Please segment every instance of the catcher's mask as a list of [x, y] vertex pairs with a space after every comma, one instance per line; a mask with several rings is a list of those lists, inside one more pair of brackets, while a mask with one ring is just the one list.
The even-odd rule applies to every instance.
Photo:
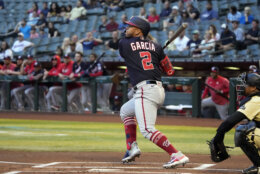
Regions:
[[237, 96], [245, 96], [246, 94], [245, 95], [245, 90], [247, 86], [255, 86], [259, 91], [260, 89], [260, 75], [259, 75], [256, 73], [243, 73], [239, 75], [238, 80], [238, 85], [237, 83], [236, 88]]

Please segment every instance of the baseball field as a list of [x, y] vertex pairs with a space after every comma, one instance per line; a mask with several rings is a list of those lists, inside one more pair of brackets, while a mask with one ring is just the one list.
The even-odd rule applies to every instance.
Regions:
[[[25, 173], [193, 173], [241, 173], [241, 169], [250, 166], [250, 161], [244, 156], [242, 151], [238, 148], [229, 151], [232, 157], [221, 163], [213, 163], [210, 159], [208, 146], [205, 142], [214, 136], [217, 127], [221, 122], [220, 120], [165, 116], [158, 117], [156, 128], [165, 134], [177, 149], [185, 153], [190, 159], [190, 163], [175, 169], [163, 169], [161, 165], [169, 160], [169, 156], [164, 152], [152, 143], [144, 138], [138, 131], [137, 137], [139, 146], [142, 152], [141, 157], [131, 164], [120, 164], [125, 151], [125, 137], [122, 123], [118, 115], [101, 115], [103, 114], [89, 115], [54, 114], [44, 113], [15, 113], [9, 112], [0, 114], [0, 173], [8, 174]], [[225, 144], [228, 146], [234, 146], [233, 140], [234, 128], [225, 136]]]

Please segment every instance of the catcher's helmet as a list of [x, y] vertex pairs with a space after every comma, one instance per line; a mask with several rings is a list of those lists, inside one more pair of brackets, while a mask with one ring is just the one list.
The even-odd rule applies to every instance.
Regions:
[[140, 29], [141, 29], [142, 32], [145, 37], [147, 36], [150, 30], [150, 26], [149, 22], [145, 19], [141, 17], [133, 16], [130, 20], [125, 22], [127, 24], [131, 26], [134, 26]]
[[260, 75], [256, 73], [244, 73], [240, 75], [238, 79], [239, 80], [239, 84], [235, 86], [237, 87], [236, 88], [238, 95], [245, 95], [245, 89], [247, 85], [250, 86], [255, 86], [259, 91], [260, 89]]

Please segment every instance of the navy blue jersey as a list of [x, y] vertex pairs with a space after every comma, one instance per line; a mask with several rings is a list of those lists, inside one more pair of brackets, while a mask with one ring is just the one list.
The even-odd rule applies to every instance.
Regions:
[[80, 73], [86, 69], [86, 64], [83, 62], [82, 62], [78, 65], [77, 61], [76, 63], [75, 61], [73, 65], [73, 71], [72, 69], [73, 73], [77, 74]]
[[161, 60], [165, 58], [166, 55], [165, 55], [161, 46], [149, 40], [143, 40], [138, 37], [134, 37], [130, 38], [124, 38], [120, 40], [119, 45], [119, 52], [121, 56], [125, 59], [125, 61], [130, 79], [131, 84], [134, 86], [138, 83], [145, 80], [156, 80], [161, 81], [161, 72], [159, 67], [160, 63]]

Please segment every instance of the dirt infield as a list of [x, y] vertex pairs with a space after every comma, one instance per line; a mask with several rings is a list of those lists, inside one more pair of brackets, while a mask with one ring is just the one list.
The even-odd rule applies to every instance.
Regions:
[[[248, 167], [251, 163], [244, 155], [234, 156], [224, 162], [218, 164], [211, 162], [209, 155], [186, 154], [190, 157], [190, 162], [183, 167], [181, 166], [176, 169], [163, 169], [162, 164], [168, 161], [169, 156], [164, 153], [145, 153], [132, 164], [122, 164], [120, 161], [124, 154], [117, 152], [35, 152], [13, 151], [0, 151], [0, 173], [10, 174], [23, 173], [52, 173], [50, 174], [59, 173], [149, 173], [164, 173], [186, 173], [184, 174], [193, 173], [191, 174], [200, 173], [212, 173], [216, 174], [229, 173], [227, 174], [236, 173], [241, 173], [241, 169]], [[0, 113], [0, 118], [21, 119], [48, 120], [76, 121], [97, 122], [121, 122], [119, 116], [98, 114], [94, 115], [89, 114], [85, 115], [60, 114], [40, 113], [20, 113], [8, 112], [4, 113]], [[196, 126], [217, 127], [221, 122], [220, 120], [210, 119], [203, 119], [180, 117], [158, 117], [157, 124], [166, 125], [183, 125]]]

